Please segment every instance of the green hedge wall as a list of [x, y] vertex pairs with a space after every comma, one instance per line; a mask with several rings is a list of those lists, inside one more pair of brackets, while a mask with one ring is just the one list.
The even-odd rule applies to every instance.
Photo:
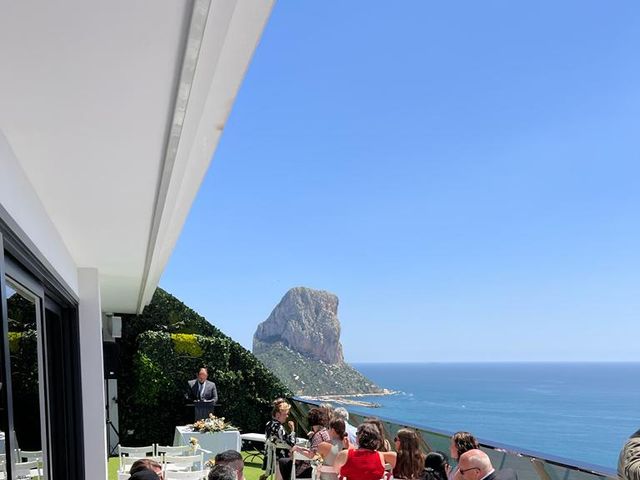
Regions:
[[245, 432], [261, 432], [270, 416], [270, 404], [273, 398], [291, 395], [290, 391], [248, 351], [165, 291], [158, 288], [151, 303], [140, 316], [123, 315], [123, 337], [121, 341], [121, 371], [118, 400], [120, 417], [121, 444], [132, 446], [153, 443], [172, 444], [175, 426], [193, 422], [193, 409], [184, 408], [187, 381], [195, 378], [199, 368], [206, 365], [209, 369], [209, 379], [216, 383], [221, 407], [216, 408], [216, 415], [224, 417]]

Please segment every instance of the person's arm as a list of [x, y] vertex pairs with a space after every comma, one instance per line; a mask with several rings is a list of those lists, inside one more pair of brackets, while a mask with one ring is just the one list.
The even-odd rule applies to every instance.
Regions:
[[396, 464], [397, 457], [397, 453], [395, 452], [379, 452], [382, 453], [383, 461], [384, 464], [390, 464], [392, 468], [394, 468]]
[[332, 444], [327, 442], [323, 442], [319, 444], [317, 452], [323, 457], [325, 457], [330, 453], [332, 446]]
[[348, 450], [341, 450], [337, 455], [334, 461], [334, 462], [333, 466], [339, 471], [340, 468], [346, 464], [348, 457]]
[[313, 450], [300, 446], [296, 445], [292, 447], [291, 451], [300, 453], [306, 457], [312, 460], [315, 456], [315, 452]]
[[214, 382], [210, 382], [212, 383], [212, 395], [211, 402], [214, 404], [216, 404], [218, 399], [217, 389], [215, 384]]
[[282, 432], [283, 436], [282, 440], [291, 446], [297, 445], [296, 444], [295, 425], [293, 421], [288, 421], [287, 423], [289, 427], [290, 431], [289, 435], [285, 433], [284, 427], [282, 427]]

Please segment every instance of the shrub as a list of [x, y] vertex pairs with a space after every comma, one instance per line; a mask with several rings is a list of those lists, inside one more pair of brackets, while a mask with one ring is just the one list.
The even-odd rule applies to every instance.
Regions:
[[140, 445], [152, 443], [172, 444], [175, 426], [193, 422], [193, 407], [189, 411], [185, 406], [188, 380], [195, 378], [200, 366], [209, 367], [209, 379], [216, 383], [221, 406], [216, 409], [216, 415], [223, 416], [244, 431], [262, 432], [270, 414], [270, 403], [274, 398], [291, 395], [290, 391], [247, 350], [227, 336], [177, 299], [161, 289], [157, 289], [152, 301], [140, 316], [123, 315], [123, 336], [121, 340], [121, 370], [118, 400], [119, 405], [121, 442], [127, 445]]

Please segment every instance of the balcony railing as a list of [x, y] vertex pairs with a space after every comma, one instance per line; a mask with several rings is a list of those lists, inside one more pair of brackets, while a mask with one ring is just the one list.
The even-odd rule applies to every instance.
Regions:
[[[517, 472], [519, 480], [617, 480], [617, 472], [599, 466], [581, 463], [571, 460], [530, 451], [526, 451], [513, 446], [484, 441], [479, 439], [481, 449], [488, 454], [494, 467], [498, 470], [506, 468], [512, 468]], [[410, 428], [419, 432], [424, 442], [425, 451], [442, 451], [448, 455], [451, 437], [454, 433], [418, 425], [411, 425], [401, 421], [379, 417], [385, 427], [390, 443], [400, 428]], [[298, 398], [294, 398], [291, 412], [295, 419], [297, 424], [304, 429], [310, 428], [306, 421], [308, 409], [319, 406], [320, 402], [316, 402]], [[350, 422], [353, 426], [360, 424], [366, 416], [349, 410]]]

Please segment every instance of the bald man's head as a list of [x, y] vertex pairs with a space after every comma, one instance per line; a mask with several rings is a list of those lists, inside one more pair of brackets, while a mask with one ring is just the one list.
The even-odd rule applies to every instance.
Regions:
[[478, 480], [491, 473], [494, 469], [487, 454], [478, 449], [472, 449], [462, 454], [459, 459], [459, 472], [464, 480]]

